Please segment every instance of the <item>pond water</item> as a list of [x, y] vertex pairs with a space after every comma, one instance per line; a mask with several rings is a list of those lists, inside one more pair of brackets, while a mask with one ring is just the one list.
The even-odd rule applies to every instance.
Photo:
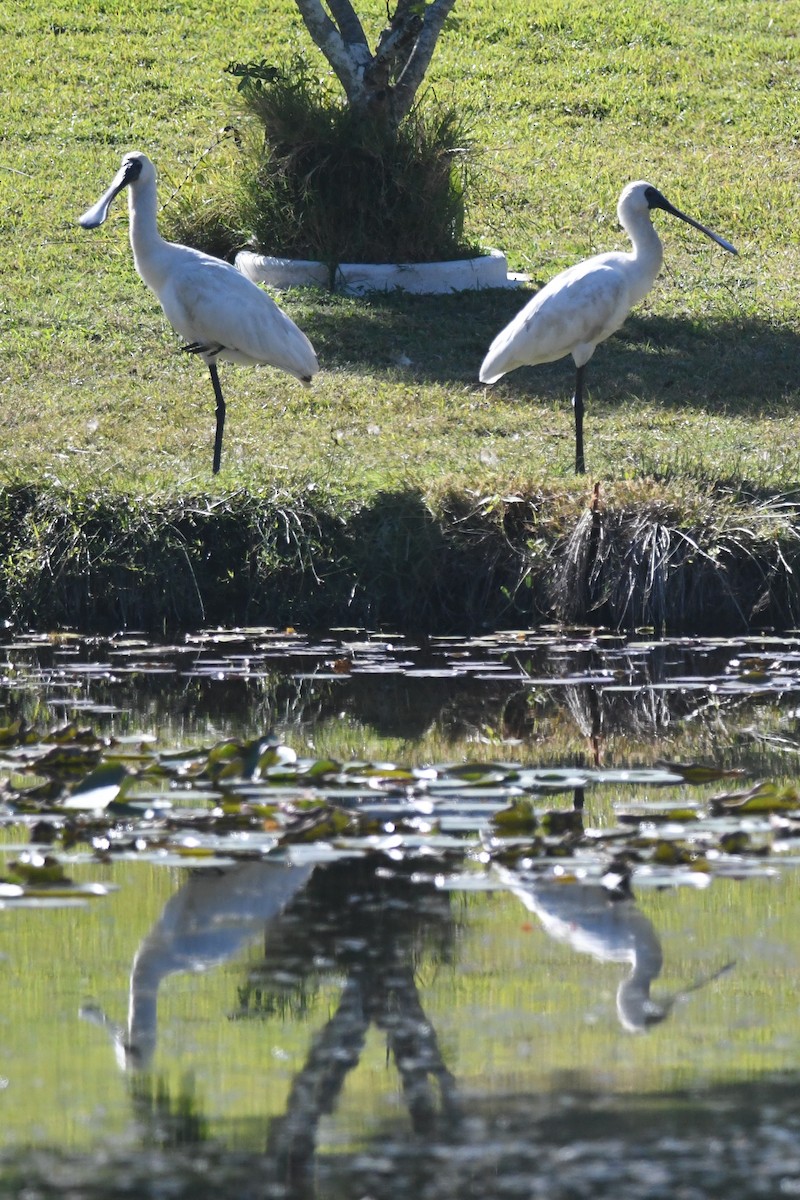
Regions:
[[343, 629], [320, 636], [264, 630], [203, 631], [166, 646], [142, 638], [14, 637], [0, 647], [0, 1026], [0, 1196], [443, 1197], [769, 1197], [800, 1194], [800, 1022], [798, 1018], [800, 814], [800, 634], [703, 641], [626, 639], [591, 630], [509, 632], [477, 639], [410, 640]]

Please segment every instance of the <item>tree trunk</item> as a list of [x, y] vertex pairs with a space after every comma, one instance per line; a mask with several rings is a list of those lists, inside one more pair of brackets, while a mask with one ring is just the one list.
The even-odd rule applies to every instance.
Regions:
[[341, 83], [351, 108], [368, 112], [382, 112], [389, 123], [396, 127], [411, 109], [415, 96], [430, 63], [437, 40], [456, 0], [399, 0], [387, 26], [381, 33], [375, 53], [371, 52], [363, 27], [349, 0], [326, 0], [327, 11], [321, 0], [296, 0], [297, 6], [312, 39], [324, 55]]

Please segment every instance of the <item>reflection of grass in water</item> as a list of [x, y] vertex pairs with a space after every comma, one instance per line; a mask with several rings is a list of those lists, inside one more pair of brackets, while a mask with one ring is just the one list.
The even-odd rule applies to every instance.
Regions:
[[[362, 644], [356, 634], [324, 640], [275, 633], [273, 638], [243, 633], [209, 635], [166, 647], [122, 639], [96, 643], [55, 635], [33, 647], [9, 643], [0, 725], [20, 719], [43, 734], [69, 719], [109, 736], [156, 732], [160, 748], [209, 745], [228, 737], [253, 738], [274, 730], [303, 757], [390, 760], [403, 764], [503, 760], [546, 766], [649, 765], [659, 758], [688, 761], [702, 759], [725, 767], [744, 765], [760, 773], [781, 775], [791, 763], [796, 719], [780, 708], [795, 676], [790, 641], [764, 644], [752, 637], [738, 667], [728, 668], [734, 648], [664, 644], [659, 648], [636, 643], [603, 651], [584, 635], [565, 654], [569, 630], [545, 646], [533, 635], [501, 635], [434, 659], [438, 669], [430, 679], [404, 675], [402, 642], [385, 653], [373, 638]], [[730, 693], [716, 693], [698, 685], [724, 668]], [[663, 686], [678, 671], [689, 672], [689, 687]], [[590, 684], [581, 679], [588, 665], [608, 681]], [[407, 652], [414, 667], [430, 653], [412, 645]], [[765, 690], [748, 681], [748, 663], [754, 663]], [[359, 659], [366, 652], [373, 661], [366, 672]], [[509, 673], [491, 678], [494, 663]], [[94, 704], [118, 711], [93, 711]]]
[[[503, 714], [510, 708], [506, 701], [481, 713], [459, 710], [457, 703], [435, 718], [421, 736], [411, 739], [381, 737], [370, 724], [345, 717], [320, 722], [306, 739], [299, 731], [287, 730], [287, 741], [303, 756], [313, 744], [313, 755], [338, 760], [393, 761], [404, 765], [500, 761], [547, 767], [611, 767], [652, 766], [659, 760], [708, 763], [724, 769], [744, 768], [746, 779], [769, 778], [782, 785], [796, 782], [796, 757], [770, 739], [776, 736], [791, 739], [795, 723], [773, 698], [732, 697], [728, 703], [698, 699], [696, 715], [686, 721], [668, 711], [661, 692], [618, 697], [613, 708], [599, 725], [601, 732], [593, 737], [590, 706], [582, 704], [580, 689], [551, 689], [546, 697], [541, 690], [520, 694], [524, 717], [515, 719], [509, 740]], [[593, 817], [599, 802], [607, 815], [612, 803], [646, 799], [675, 803], [688, 798], [703, 803], [712, 796], [739, 786], [739, 781], [724, 780], [701, 785], [693, 784], [653, 788], [646, 796], [640, 788], [607, 785], [589, 792]], [[552, 798], [554, 808], [569, 803], [569, 795], [560, 793]]]

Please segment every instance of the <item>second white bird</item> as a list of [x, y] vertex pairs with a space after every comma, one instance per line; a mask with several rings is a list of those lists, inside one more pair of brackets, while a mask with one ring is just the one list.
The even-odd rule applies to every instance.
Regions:
[[657, 276], [663, 261], [662, 244], [649, 216], [652, 209], [659, 208], [695, 227], [734, 255], [738, 252], [732, 244], [672, 205], [655, 187], [641, 180], [625, 186], [617, 206], [618, 220], [633, 242], [633, 251], [599, 254], [560, 273], [538, 292], [493, 341], [480, 369], [480, 381], [492, 384], [504, 374], [520, 366], [552, 362], [571, 353], [576, 366], [574, 405], [576, 454], [575, 469], [578, 474], [585, 471], [583, 439], [583, 372], [597, 345], [619, 329], [632, 307], [646, 297]]

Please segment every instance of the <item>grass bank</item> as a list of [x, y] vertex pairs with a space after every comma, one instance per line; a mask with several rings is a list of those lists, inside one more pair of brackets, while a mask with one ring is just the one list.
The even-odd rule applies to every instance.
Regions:
[[81, 495], [52, 485], [40, 490], [25, 486], [7, 488], [0, 497], [0, 552], [3, 564], [0, 614], [16, 626], [57, 624], [99, 631], [136, 627], [155, 631], [207, 624], [352, 625], [444, 633], [477, 631], [556, 619], [628, 628], [719, 633], [765, 624], [786, 627], [799, 619], [795, 581], [800, 559], [795, 507], [732, 493], [684, 494], [679, 501], [665, 501], [662, 489], [638, 485], [616, 486], [607, 497], [598, 489], [589, 508], [571, 491], [481, 495], [447, 487], [427, 496], [411, 489], [377, 492], [360, 502], [311, 486], [289, 492], [238, 489], [215, 499], [202, 492], [157, 498], [107, 491]]
[[[721, 0], [687, 20], [685, 2], [666, 0], [655, 13], [625, 0], [463, 3], [434, 60], [429, 82], [441, 98], [462, 103], [474, 129], [476, 178], [466, 233], [471, 240], [505, 249], [514, 268], [530, 272], [531, 288], [467, 296], [354, 299], [296, 291], [280, 301], [314, 341], [323, 370], [309, 392], [274, 372], [224, 367], [229, 414], [222, 474], [212, 481], [213, 399], [204, 368], [177, 352], [177, 340], [132, 268], [123, 204], [95, 235], [77, 228], [76, 217], [110, 180], [124, 149], [144, 148], [160, 168], [163, 231], [178, 227], [181, 197], [193, 188], [223, 208], [236, 192], [237, 149], [218, 129], [239, 117], [227, 62], [313, 51], [289, 0], [257, 5], [108, 0], [53, 6], [30, 0], [0, 22], [7, 85], [0, 99], [0, 329], [3, 343], [0, 486], [0, 610], [15, 622], [99, 627], [251, 620], [298, 624], [342, 621], [469, 628], [554, 616], [686, 628], [795, 620], [800, 447], [797, 255], [800, 225], [796, 132], [800, 3]], [[736, 243], [738, 260], [659, 213], [666, 265], [651, 295], [591, 362], [588, 379], [586, 481], [573, 477], [570, 362], [520, 370], [490, 390], [477, 383], [477, 368], [492, 337], [538, 284], [581, 256], [626, 244], [614, 217], [619, 190], [634, 177], [649, 179], [680, 206]], [[363, 9], [380, 29], [384, 8], [371, 0]], [[595, 483], [601, 483], [602, 508], [591, 514]]]

